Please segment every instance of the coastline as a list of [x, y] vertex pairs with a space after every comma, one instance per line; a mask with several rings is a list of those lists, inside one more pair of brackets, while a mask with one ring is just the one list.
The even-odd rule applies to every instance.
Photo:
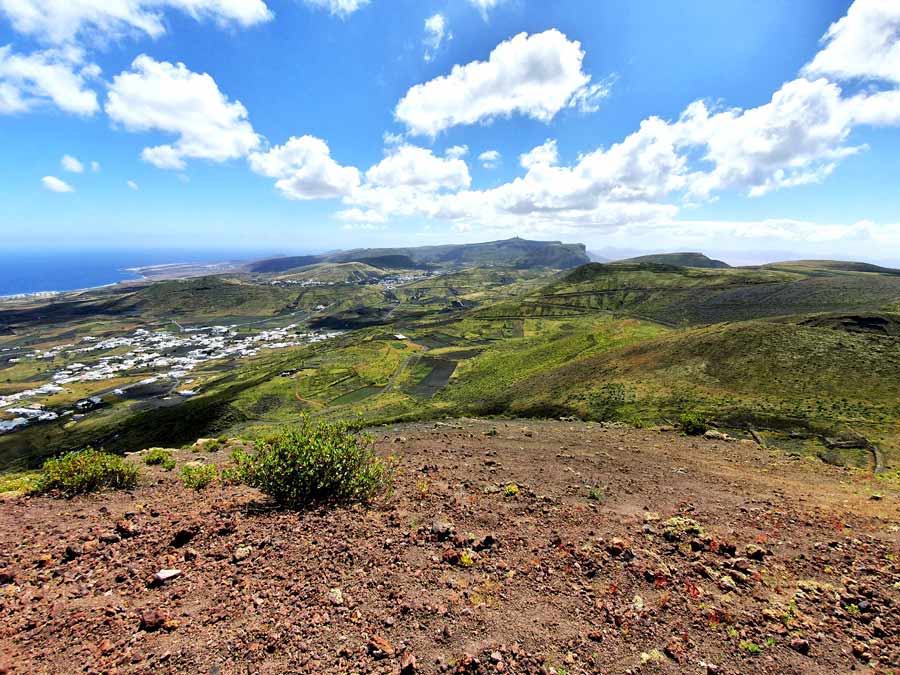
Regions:
[[88, 287], [66, 290], [58, 290], [38, 291], [4, 295], [0, 295], [0, 301], [15, 300], [21, 300], [49, 298], [71, 293], [73, 294], [80, 293], [107, 288], [127, 283], [145, 281], [145, 277], [138, 279], [129, 279]]
[[238, 270], [244, 265], [244, 261], [220, 261], [222, 262], [204, 263], [178, 262], [119, 268], [115, 271], [121, 274], [129, 274], [136, 278], [127, 278], [103, 284], [65, 290], [51, 290], [35, 291], [0, 295], [0, 302], [21, 300], [22, 301], [46, 299], [50, 299], [67, 294], [78, 294], [128, 284], [195, 277], [200, 276], [232, 273]]

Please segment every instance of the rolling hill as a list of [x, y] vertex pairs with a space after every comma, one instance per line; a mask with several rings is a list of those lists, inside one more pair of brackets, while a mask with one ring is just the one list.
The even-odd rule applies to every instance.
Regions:
[[426, 269], [434, 266], [443, 267], [499, 266], [521, 269], [543, 268], [558, 269], [570, 269], [590, 261], [584, 244], [567, 244], [557, 241], [534, 241], [517, 238], [498, 241], [472, 244], [390, 248], [359, 249], [335, 252], [314, 256], [302, 256], [275, 258], [249, 263], [245, 268], [249, 273], [266, 274], [280, 273], [322, 262], [342, 263], [359, 262], [383, 269]]
[[731, 268], [731, 266], [723, 261], [712, 259], [701, 253], [697, 252], [678, 252], [680, 253], [657, 254], [640, 256], [626, 259], [618, 262], [654, 263], [686, 267], [717, 269]]

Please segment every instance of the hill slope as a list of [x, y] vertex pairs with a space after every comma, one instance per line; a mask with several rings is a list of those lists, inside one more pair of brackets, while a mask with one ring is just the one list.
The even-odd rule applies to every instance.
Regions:
[[653, 263], [689, 267], [717, 269], [721, 269], [730, 268], [731, 266], [723, 261], [712, 259], [701, 253], [697, 252], [678, 252], [680, 253], [657, 254], [647, 255], [630, 258], [620, 261], [621, 262]]
[[[181, 486], [177, 472], [190, 461], [226, 466], [230, 451], [175, 450], [178, 467], [172, 473], [138, 463], [144, 476], [137, 490], [60, 500], [40, 497], [0, 501], [0, 536], [4, 597], [0, 620], [5, 627], [0, 667], [12, 673], [72, 673], [88, 663], [95, 672], [140, 673], [465, 673], [471, 675], [557, 673], [789, 673], [797, 675], [866, 672], [871, 658], [887, 666], [900, 660], [898, 533], [888, 525], [896, 520], [897, 491], [888, 482], [790, 458], [747, 444], [687, 438], [668, 433], [565, 422], [446, 420], [439, 425], [414, 423], [377, 431], [377, 453], [399, 458], [394, 495], [371, 506], [294, 512], [271, 508], [260, 493], [247, 487], [215, 484], [200, 492]], [[177, 578], [159, 586], [146, 580], [162, 568], [177, 568]]]

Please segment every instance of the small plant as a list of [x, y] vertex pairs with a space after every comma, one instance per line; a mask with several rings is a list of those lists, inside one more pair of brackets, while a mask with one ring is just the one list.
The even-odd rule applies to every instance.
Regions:
[[143, 457], [144, 463], [149, 466], [158, 465], [166, 471], [170, 471], [175, 468], [176, 463], [170, 452], [161, 448], [152, 448], [145, 453]]
[[388, 489], [392, 480], [392, 465], [375, 454], [371, 436], [355, 434], [347, 422], [315, 422], [304, 416], [299, 425], [258, 440], [253, 454], [241, 452], [233, 454], [238, 474], [243, 482], [258, 488], [282, 505], [294, 508], [322, 502], [367, 502]]
[[729, 625], [726, 628], [726, 632], [729, 637], [733, 639], [738, 637], [739, 633], [738, 632], [733, 626]]
[[138, 468], [127, 462], [120, 456], [89, 448], [81, 451], [71, 452], [59, 457], [48, 460], [43, 464], [42, 473], [38, 481], [37, 488], [39, 492], [57, 492], [65, 496], [69, 496], [96, 491], [104, 488], [115, 489], [131, 489], [137, 484]]
[[518, 496], [520, 492], [520, 488], [515, 483], [510, 483], [504, 487], [503, 493], [505, 497], [514, 498]]
[[209, 485], [218, 475], [218, 471], [216, 465], [187, 465], [182, 468], [181, 475], [184, 486], [198, 491], [203, 489]]
[[599, 503], [603, 503], [605, 499], [605, 494], [601, 487], [591, 487], [588, 493], [588, 499]]
[[474, 556], [470, 550], [466, 549], [461, 553], [459, 560], [459, 565], [466, 568], [471, 567], [474, 563]]
[[418, 498], [423, 499], [427, 497], [429, 490], [430, 483], [429, 483], [428, 479], [421, 479], [417, 482]]
[[855, 616], [859, 616], [861, 612], [859, 606], [854, 603], [846, 605], [845, 609], [850, 615]]
[[763, 650], [759, 645], [750, 641], [742, 641], [739, 646], [741, 650], [753, 656], [761, 654]]
[[768, 648], [774, 647], [776, 644], [775, 638], [771, 636], [767, 636], [764, 641], [764, 645]]
[[698, 436], [703, 434], [709, 430], [709, 424], [703, 415], [696, 412], [685, 412], [680, 417], [680, 424], [683, 433], [690, 436]]
[[39, 484], [41, 473], [34, 471], [27, 471], [23, 472], [13, 472], [0, 475], [0, 494], [10, 493], [26, 495], [36, 491]]

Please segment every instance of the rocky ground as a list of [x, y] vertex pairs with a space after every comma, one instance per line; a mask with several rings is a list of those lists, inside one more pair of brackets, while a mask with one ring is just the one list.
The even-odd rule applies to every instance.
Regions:
[[[892, 672], [900, 668], [900, 512], [896, 492], [876, 479], [760, 448], [753, 443], [679, 437], [671, 432], [610, 428], [587, 424], [460, 420], [376, 430], [378, 451], [400, 460], [394, 495], [373, 507], [299, 512], [276, 511], [254, 489], [216, 485], [198, 493], [182, 486], [176, 473], [143, 466], [143, 485], [134, 491], [63, 499], [14, 497], [0, 503], [0, 673], [200, 673], [213, 675], [315, 673], [794, 673]], [[227, 451], [179, 451], [179, 463], [198, 459], [225, 465]]]

